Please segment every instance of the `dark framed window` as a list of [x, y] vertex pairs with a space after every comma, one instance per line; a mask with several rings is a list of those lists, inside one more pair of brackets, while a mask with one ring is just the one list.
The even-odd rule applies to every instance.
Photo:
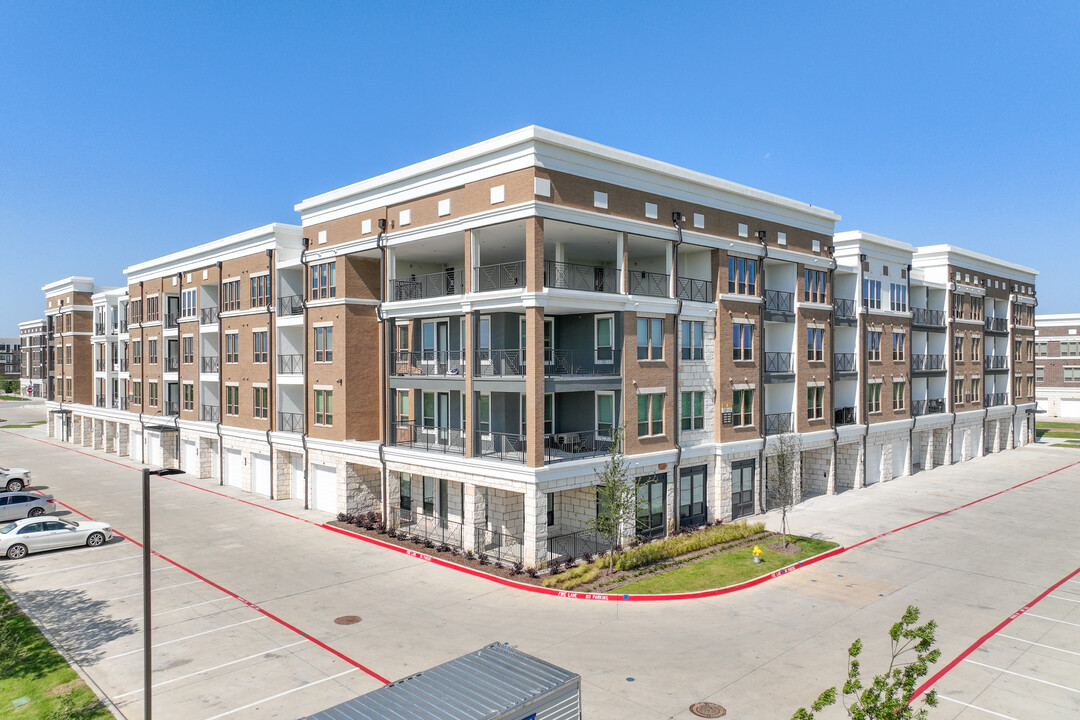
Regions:
[[644, 318], [638, 317], [637, 322], [637, 359], [642, 360], [663, 360], [663, 318]]
[[753, 325], [748, 323], [733, 323], [732, 327], [733, 331], [733, 359], [737, 361], [749, 361], [753, 360]]
[[435, 477], [423, 476], [423, 514], [430, 516], [434, 515], [435, 505]]
[[642, 477], [637, 479], [637, 497], [638, 501], [636, 530], [638, 535], [644, 537], [651, 537], [666, 534], [665, 503], [667, 476], [665, 473]]
[[547, 513], [546, 511], [547, 519], [547, 526], [550, 527], [554, 526], [555, 522], [555, 493], [546, 493]]
[[679, 484], [679, 510], [680, 526], [685, 527], [704, 524], [707, 519], [707, 466], [685, 468], [680, 471]]
[[408, 473], [402, 473], [399, 478], [399, 509], [410, 512], [412, 508], [411, 477]]
[[681, 359], [686, 360], [703, 360], [703, 337], [704, 323], [701, 321], [687, 321], [685, 320], [681, 322], [680, 344], [681, 346]]
[[752, 460], [733, 462], [731, 467], [732, 477], [732, 519], [754, 514], [754, 496], [756, 461]]

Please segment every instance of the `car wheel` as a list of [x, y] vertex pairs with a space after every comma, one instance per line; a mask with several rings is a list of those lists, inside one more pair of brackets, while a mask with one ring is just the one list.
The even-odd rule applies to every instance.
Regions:
[[18, 492], [24, 489], [25, 486], [22, 480], [16, 479], [12, 479], [7, 483], [6, 487], [7, 491], [12, 492]]
[[34, 507], [29, 510], [28, 517], [36, 517], [44, 514], [44, 509], [40, 507]]
[[105, 543], [105, 538], [103, 534], [99, 532], [95, 532], [90, 534], [86, 542], [87, 546], [94, 547], [100, 546]]
[[8, 548], [6, 555], [10, 559], [16, 560], [25, 557], [27, 553], [27, 547], [22, 544], [14, 544]]

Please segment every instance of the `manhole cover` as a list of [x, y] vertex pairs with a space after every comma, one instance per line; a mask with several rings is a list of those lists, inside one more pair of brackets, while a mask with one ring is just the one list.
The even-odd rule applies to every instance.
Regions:
[[361, 622], [362, 618], [360, 616], [352, 615], [345, 615], [347, 616], [342, 616], [335, 619], [334, 622], [339, 625], [350, 625], [355, 624]]
[[700, 702], [690, 706], [690, 711], [697, 716], [707, 718], [719, 718], [726, 716], [726, 709], [718, 704], [707, 702]]

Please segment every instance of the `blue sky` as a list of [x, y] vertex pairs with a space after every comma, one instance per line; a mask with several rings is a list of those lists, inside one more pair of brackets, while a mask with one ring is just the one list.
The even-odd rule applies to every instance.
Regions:
[[949, 243], [1037, 268], [1040, 313], [1080, 312], [1075, 285], [1080, 219], [1080, 2], [773, 2], [645, 3], [189, 2], [0, 3], [0, 234], [3, 250], [0, 335], [16, 334], [16, 323], [42, 315], [41, 285], [71, 275], [91, 275], [101, 284], [120, 284], [127, 265], [274, 221], [300, 222], [291, 207], [305, 198], [529, 124], [538, 124], [834, 210], [844, 216], [838, 230], [861, 229], [918, 245]]

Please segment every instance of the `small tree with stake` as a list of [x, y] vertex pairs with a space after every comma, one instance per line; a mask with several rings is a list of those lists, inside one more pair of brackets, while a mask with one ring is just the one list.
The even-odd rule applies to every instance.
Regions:
[[799, 471], [799, 456], [801, 452], [801, 446], [796, 436], [791, 433], [784, 433], [775, 437], [774, 452], [767, 457], [772, 471], [766, 474], [766, 494], [770, 507], [779, 509], [781, 516], [781, 531], [783, 538], [783, 547], [787, 548], [789, 541], [788, 513], [801, 497], [802, 481]]
[[612, 429], [612, 442], [604, 466], [596, 473], [599, 483], [597, 490], [598, 509], [595, 519], [590, 522], [591, 529], [608, 541], [612, 549], [609, 555], [609, 572], [613, 571], [615, 549], [619, 544], [626, 529], [631, 528], [636, 521], [639, 504], [636, 482], [630, 478], [628, 466], [623, 450], [624, 425]]
[[[915, 709], [910, 703], [917, 681], [927, 674], [930, 666], [940, 658], [940, 650], [934, 649], [936, 624], [933, 620], [918, 626], [920, 611], [916, 606], [908, 606], [900, 621], [894, 624], [890, 630], [892, 654], [888, 670], [883, 674], [875, 676], [868, 686], [864, 686], [860, 678], [860, 664], [858, 658], [862, 651], [862, 639], [858, 639], [849, 647], [848, 677], [842, 688], [844, 703], [848, 716], [854, 720], [925, 720], [928, 712], [925, 708]], [[814, 720], [816, 713], [836, 702], [838, 690], [834, 687], [823, 692], [808, 710], [802, 707], [793, 715], [792, 720]], [[923, 699], [927, 706], [937, 707], [936, 693], [930, 690]]]

